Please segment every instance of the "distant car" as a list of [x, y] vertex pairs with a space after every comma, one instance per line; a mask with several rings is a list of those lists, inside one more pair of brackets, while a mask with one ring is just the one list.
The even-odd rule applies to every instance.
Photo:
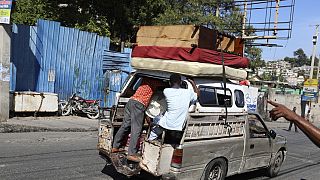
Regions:
[[[119, 172], [129, 176], [133, 175], [142, 170], [146, 171], [156, 176], [160, 176], [164, 179], [203, 179], [201, 180], [214, 179], [221, 180], [228, 176], [254, 170], [264, 168], [269, 176], [273, 177], [277, 175], [283, 162], [285, 159], [287, 150], [285, 138], [268, 129], [258, 113], [248, 112], [244, 97], [245, 91], [249, 89], [235, 83], [228, 82], [226, 88], [226, 93], [224, 93], [223, 83], [219, 79], [211, 78], [193, 78], [200, 91], [200, 96], [198, 102], [190, 107], [188, 116], [184, 130], [179, 138], [171, 136], [170, 132], [166, 132], [160, 141], [149, 141], [145, 139], [141, 148], [142, 160], [138, 166], [133, 168], [125, 164], [121, 164], [121, 158], [125, 157], [126, 153], [119, 154], [119, 157], [111, 153], [113, 137], [120, 126], [123, 116], [124, 107], [129, 98], [136, 89], [141, 79], [146, 76], [161, 80], [168, 83], [168, 78], [170, 74], [148, 71], [137, 71], [128, 80], [118, 97], [118, 104], [113, 109], [111, 113], [111, 119], [106, 121], [102, 120], [100, 124], [98, 148], [101, 156], [110, 160]], [[225, 113], [225, 109], [224, 102], [227, 102], [228, 110], [227, 124], [224, 123]], [[181, 85], [186, 88], [193, 89], [187, 80]], [[148, 127], [146, 124], [143, 136], [148, 136]]]

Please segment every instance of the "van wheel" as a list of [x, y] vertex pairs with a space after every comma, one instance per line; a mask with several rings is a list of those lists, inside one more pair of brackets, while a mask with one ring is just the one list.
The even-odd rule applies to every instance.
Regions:
[[284, 159], [284, 153], [282, 151], [278, 151], [276, 155], [275, 154], [275, 158], [271, 163], [267, 170], [267, 174], [269, 177], [273, 177], [277, 176], [277, 175], [279, 172]]
[[225, 160], [221, 158], [219, 158], [211, 161], [206, 168], [205, 172], [204, 176], [205, 175], [203, 180], [224, 180], [227, 172], [227, 164]]

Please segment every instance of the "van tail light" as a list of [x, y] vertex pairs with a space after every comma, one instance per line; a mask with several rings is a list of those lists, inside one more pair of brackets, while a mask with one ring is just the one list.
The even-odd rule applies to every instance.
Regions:
[[183, 155], [183, 149], [175, 149], [173, 153], [172, 159], [171, 162], [171, 166], [177, 168], [181, 168]]

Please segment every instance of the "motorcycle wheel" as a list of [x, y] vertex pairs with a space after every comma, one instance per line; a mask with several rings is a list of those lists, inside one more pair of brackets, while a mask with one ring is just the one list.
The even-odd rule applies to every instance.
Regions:
[[91, 119], [98, 119], [100, 117], [100, 113], [99, 108], [97, 105], [95, 105], [91, 107], [92, 109], [92, 111], [87, 113], [87, 117]]
[[60, 104], [61, 114], [62, 116], [66, 116], [70, 114], [71, 112], [71, 106], [66, 103], [68, 102], [61, 102]]

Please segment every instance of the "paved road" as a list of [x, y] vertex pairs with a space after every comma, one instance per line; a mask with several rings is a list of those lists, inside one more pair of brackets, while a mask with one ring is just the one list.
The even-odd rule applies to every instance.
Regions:
[[1, 179], [71, 179], [109, 179], [100, 171], [104, 169], [105, 162], [97, 156], [97, 152], [95, 148], [96, 144], [96, 132], [90, 133], [86, 132], [82, 133], [50, 133], [24, 133], [4, 134], [0, 134], [0, 169]]
[[[282, 129], [276, 129], [277, 133], [282, 135], [286, 137], [288, 141], [288, 149], [287, 158], [283, 164], [280, 172], [277, 177], [271, 179], [276, 180], [304, 180], [302, 179], [311, 180], [320, 180], [320, 149], [311, 142], [301, 131], [297, 133], [293, 131], [289, 132]], [[264, 173], [260, 171], [255, 172], [247, 173], [240, 175], [238, 175], [228, 178], [228, 180], [249, 179], [259, 180], [262, 179], [270, 179], [270, 178], [260, 175]]]
[[[95, 148], [97, 139], [95, 132], [86, 132], [72, 133], [60, 132], [56, 133], [52, 132], [46, 133], [26, 133], [0, 134], [0, 168], [1, 180], [22, 179], [50, 179], [54, 180], [61, 179], [124, 179], [126, 178], [118, 174], [109, 166], [107, 166], [104, 160], [100, 159]], [[296, 180], [305, 179], [311, 180], [312, 179], [318, 180], [320, 176], [320, 150], [315, 146], [301, 133], [288, 132], [280, 129], [278, 133], [287, 136], [289, 149], [288, 157], [284, 164], [278, 177], [273, 179], [281, 180], [280, 179]], [[263, 176], [261, 172], [241, 174], [227, 179], [269, 179]]]

